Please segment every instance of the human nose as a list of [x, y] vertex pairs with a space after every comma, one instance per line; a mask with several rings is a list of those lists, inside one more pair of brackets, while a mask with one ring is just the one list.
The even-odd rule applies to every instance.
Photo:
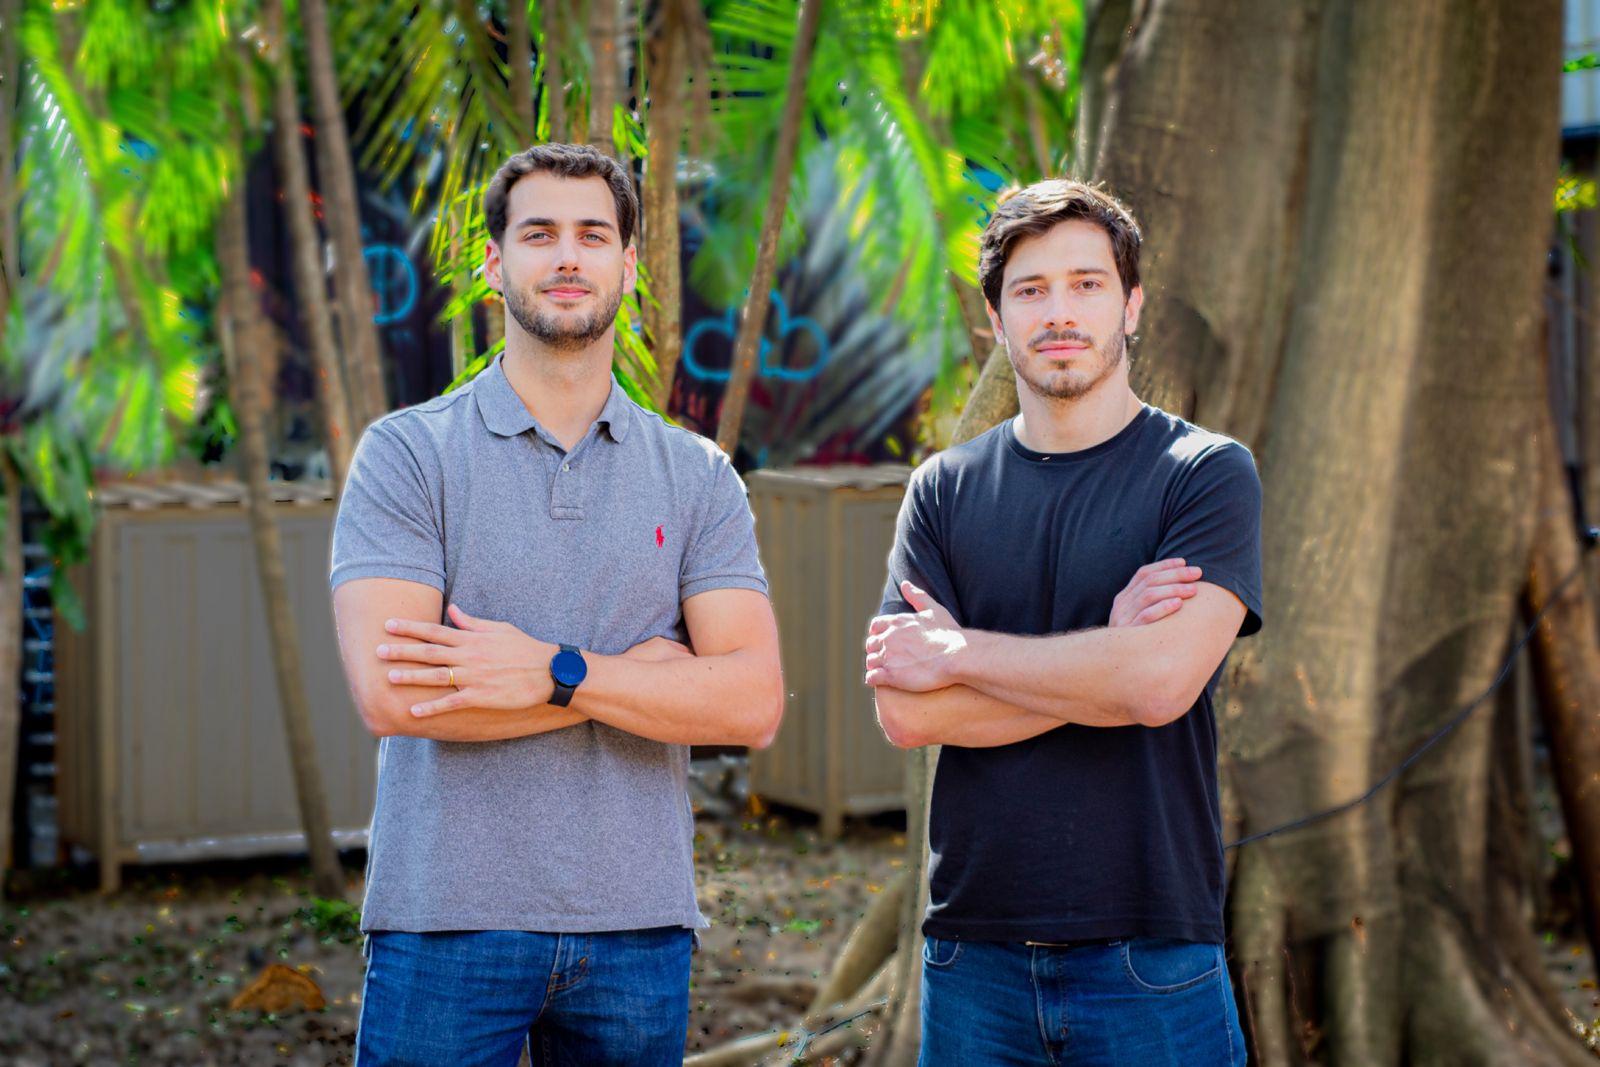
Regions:
[[555, 249], [556, 253], [555, 269], [559, 272], [566, 273], [576, 273], [579, 268], [579, 251], [576, 237], [572, 235], [565, 235], [558, 238]]
[[1077, 328], [1077, 313], [1069, 297], [1058, 295], [1052, 295], [1043, 311], [1044, 315], [1043, 326], [1050, 330], [1069, 330]]

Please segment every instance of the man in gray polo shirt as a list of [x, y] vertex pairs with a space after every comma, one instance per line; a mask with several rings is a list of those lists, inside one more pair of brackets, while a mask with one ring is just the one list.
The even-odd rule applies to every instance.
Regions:
[[679, 1063], [685, 1043], [692, 930], [707, 924], [696, 908], [686, 746], [692, 743], [769, 744], [783, 703], [776, 631], [742, 482], [716, 446], [634, 405], [610, 374], [616, 312], [636, 278], [632, 236], [639, 209], [627, 172], [588, 146], [542, 145], [511, 158], [488, 186], [486, 279], [506, 297], [506, 353], [467, 386], [375, 422], [362, 436], [339, 510], [331, 573], [342, 658], [360, 714], [381, 741], [363, 924], [369, 957], [357, 1051], [358, 1064], [515, 1064], [526, 1042], [536, 1063]]

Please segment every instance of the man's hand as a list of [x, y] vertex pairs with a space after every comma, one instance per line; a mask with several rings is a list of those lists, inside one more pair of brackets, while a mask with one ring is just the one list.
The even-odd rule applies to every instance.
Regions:
[[1180, 609], [1183, 601], [1195, 595], [1202, 568], [1186, 566], [1182, 558], [1156, 561], [1141, 567], [1114, 601], [1108, 627], [1136, 626], [1154, 622]]
[[388, 670], [390, 684], [456, 688], [438, 699], [414, 705], [410, 713], [419, 717], [465, 708], [512, 710], [548, 703], [555, 691], [548, 664], [560, 646], [536, 640], [509, 623], [477, 619], [452, 604], [447, 613], [456, 628], [405, 619], [389, 619], [384, 628], [393, 635], [416, 639], [419, 643], [391, 643], [378, 646], [378, 658], [436, 665], [422, 668]]
[[904, 598], [917, 612], [875, 617], [871, 622], [866, 645], [866, 684], [873, 687], [888, 686], [912, 692], [925, 692], [951, 685], [949, 673], [952, 658], [966, 647], [966, 636], [949, 612], [925, 592], [908, 581], [902, 581], [900, 589]]

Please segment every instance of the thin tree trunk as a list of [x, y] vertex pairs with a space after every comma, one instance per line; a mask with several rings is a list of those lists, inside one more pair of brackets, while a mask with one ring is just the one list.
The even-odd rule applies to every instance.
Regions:
[[508, 0], [508, 20], [507, 24], [508, 42], [507, 52], [510, 71], [510, 89], [515, 116], [521, 125], [517, 137], [526, 145], [532, 145], [535, 135], [535, 104], [533, 82], [533, 53], [528, 14], [528, 0]]
[[1577, 876], [1582, 913], [1591, 949], [1591, 962], [1600, 957], [1600, 642], [1587, 581], [1580, 577], [1569, 585], [1559, 601], [1548, 604], [1558, 582], [1582, 563], [1582, 553], [1571, 522], [1572, 498], [1556, 442], [1554, 422], [1547, 417], [1539, 434], [1542, 499], [1530, 563], [1525, 605], [1531, 616], [1550, 604], [1533, 645], [1539, 709], [1550, 742], [1551, 764], [1558, 789]]
[[21, 267], [19, 258], [18, 193], [15, 170], [14, 132], [20, 99], [19, 24], [22, 0], [0, 0], [0, 352], [4, 351], [6, 324], [12, 295], [20, 285]]
[[248, 509], [291, 767], [317, 895], [341, 899], [346, 889], [333, 841], [324, 781], [318, 768], [295, 621], [291, 608], [281, 538], [275, 517], [268, 475], [270, 459], [265, 423], [266, 388], [253, 357], [261, 342], [255, 295], [250, 286], [245, 202], [246, 184], [241, 177], [225, 204], [218, 221], [218, 262], [222, 273], [226, 304], [220, 330], [239, 435], [240, 460], [248, 490]]
[[649, 72], [648, 154], [643, 184], [643, 257], [654, 300], [643, 310], [647, 334], [657, 367], [654, 395], [659, 410], [667, 411], [682, 347], [682, 311], [679, 212], [676, 176], [685, 122], [686, 47], [682, 25], [671, 2], [662, 13], [658, 31], [648, 44]]
[[592, 62], [589, 80], [589, 104], [586, 141], [607, 155], [618, 156], [613, 134], [615, 111], [622, 99], [623, 81], [622, 61], [624, 49], [620, 47], [624, 22], [622, 10], [625, 0], [589, 0], [588, 37]]
[[16, 786], [21, 724], [19, 681], [23, 657], [23, 583], [24, 565], [21, 523], [21, 478], [6, 444], [0, 443], [0, 817], [0, 892], [0, 900], [5, 897], [5, 872], [12, 867], [12, 802]]
[[352, 414], [342, 365], [338, 353], [321, 260], [322, 247], [312, 209], [292, 56], [283, 23], [282, 0], [266, 0], [263, 12], [273, 56], [273, 142], [276, 164], [283, 183], [285, 212], [288, 222], [294, 283], [316, 371], [325, 437], [336, 493], [342, 492], [353, 451]]
[[716, 438], [717, 443], [730, 458], [736, 452], [770, 302], [770, 292], [776, 269], [777, 248], [786, 209], [806, 100], [806, 87], [824, 0], [802, 0], [785, 89], [784, 105], [772, 170], [771, 179], [752, 278], [735, 343], [731, 376], [724, 394]]
[[551, 0], [541, 11], [543, 38], [540, 58], [541, 76], [544, 82], [546, 106], [549, 114], [549, 139], [556, 142], [567, 142], [571, 140], [570, 120], [566, 92], [566, 58], [565, 53], [570, 15], [567, 10], [566, 0]]
[[354, 162], [351, 155], [330, 41], [325, 0], [299, 0], [304, 29], [312, 109], [316, 124], [315, 143], [318, 175], [324, 195], [324, 214], [334, 251], [334, 286], [338, 301], [340, 334], [357, 431], [386, 412], [389, 406], [381, 360], [381, 348], [374, 320], [375, 300], [364, 256], [360, 220], [360, 205]]

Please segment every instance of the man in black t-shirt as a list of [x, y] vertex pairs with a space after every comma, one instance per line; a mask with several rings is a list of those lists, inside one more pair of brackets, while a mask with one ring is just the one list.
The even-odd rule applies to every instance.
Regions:
[[[1233, 639], [1261, 629], [1260, 483], [1248, 448], [1141, 401], [1129, 387], [1127, 345], [1141, 311], [1138, 226], [1126, 208], [1101, 190], [1076, 182], [1047, 180], [1002, 201], [983, 234], [979, 274], [996, 335], [1005, 343], [1017, 378], [1021, 414], [975, 439], [937, 455], [915, 471], [902, 507], [881, 613], [870, 626], [865, 662], [883, 730], [900, 747], [941, 744], [930, 817], [930, 905], [924, 925], [923, 1062], [930, 1064], [1244, 1064], [1245, 1051], [1223, 952], [1223, 864], [1213, 692]], [[1111, 625], [1125, 584], [1158, 609], [1135, 625]]]

